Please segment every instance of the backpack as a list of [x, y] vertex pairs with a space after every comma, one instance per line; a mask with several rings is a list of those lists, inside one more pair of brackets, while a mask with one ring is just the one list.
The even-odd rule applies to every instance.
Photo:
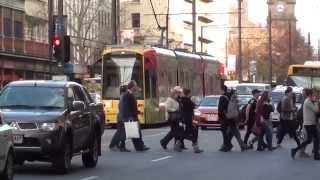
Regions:
[[239, 113], [238, 110], [238, 106], [237, 102], [233, 101], [230, 100], [228, 104], [228, 108], [227, 110], [226, 117], [229, 119], [233, 119], [238, 118]]
[[281, 108], [282, 104], [281, 106], [281, 101], [278, 103], [276, 108], [278, 113], [281, 113]]
[[246, 104], [241, 108], [240, 113], [240, 118], [241, 122], [245, 122], [246, 118], [246, 111], [248, 104]]

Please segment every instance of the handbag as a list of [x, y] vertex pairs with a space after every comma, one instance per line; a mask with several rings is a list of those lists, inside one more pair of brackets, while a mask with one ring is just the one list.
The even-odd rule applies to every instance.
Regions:
[[261, 135], [262, 131], [261, 125], [260, 127], [257, 123], [254, 123], [254, 126], [252, 127], [252, 131], [254, 135], [258, 136]]
[[126, 137], [126, 139], [139, 138], [140, 138], [139, 128], [139, 124], [138, 121], [127, 121], [129, 122], [124, 122], [125, 131]]

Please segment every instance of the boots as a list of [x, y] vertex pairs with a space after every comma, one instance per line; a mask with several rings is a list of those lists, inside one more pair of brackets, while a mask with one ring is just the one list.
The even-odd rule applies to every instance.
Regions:
[[201, 150], [197, 144], [195, 144], [193, 145], [194, 153], [201, 153], [204, 151], [202, 150]]

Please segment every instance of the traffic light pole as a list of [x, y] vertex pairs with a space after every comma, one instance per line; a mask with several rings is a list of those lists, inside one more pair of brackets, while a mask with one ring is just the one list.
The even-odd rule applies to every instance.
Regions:
[[[64, 49], [63, 44], [64, 46], [64, 32], [63, 9], [63, 0], [58, 0], [58, 20], [59, 28], [58, 32], [56, 32], [58, 36], [60, 39], [62, 47], [61, 49]], [[58, 60], [58, 68], [59, 74], [64, 74], [64, 51], [63, 50], [61, 51], [62, 55], [61, 57], [63, 57], [63, 58]]]
[[49, 59], [49, 70], [50, 78], [52, 77], [53, 73], [53, 68], [52, 70], [53, 62], [53, 49], [52, 45], [53, 33], [53, 0], [48, 0], [48, 51]]

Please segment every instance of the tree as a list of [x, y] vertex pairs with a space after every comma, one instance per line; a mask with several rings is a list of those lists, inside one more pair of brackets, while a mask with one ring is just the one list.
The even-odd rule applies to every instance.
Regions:
[[63, 2], [65, 6], [68, 18], [67, 28], [71, 37], [72, 48], [73, 52], [73, 57], [71, 58], [75, 64], [92, 64], [94, 59], [99, 58], [102, 48], [111, 40], [110, 27], [110, 16], [109, 9], [110, 2], [107, 0], [80, 0], [74, 1], [68, 0]]

